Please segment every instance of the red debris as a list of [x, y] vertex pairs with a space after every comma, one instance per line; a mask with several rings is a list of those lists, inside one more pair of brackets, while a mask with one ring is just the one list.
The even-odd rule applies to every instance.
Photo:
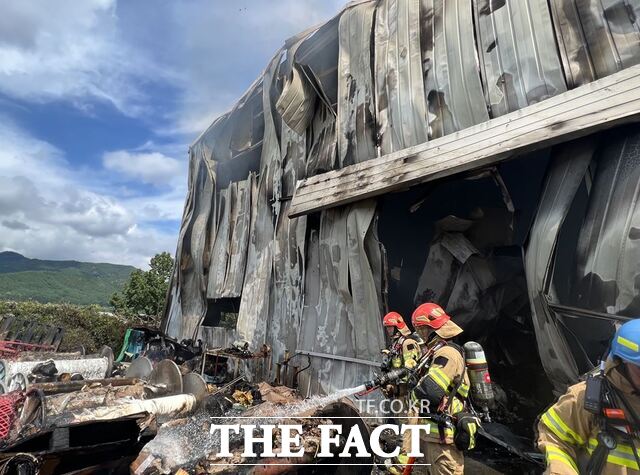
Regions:
[[18, 413], [18, 406], [25, 400], [25, 394], [21, 391], [15, 391], [0, 396], [0, 440], [4, 441], [8, 436]]

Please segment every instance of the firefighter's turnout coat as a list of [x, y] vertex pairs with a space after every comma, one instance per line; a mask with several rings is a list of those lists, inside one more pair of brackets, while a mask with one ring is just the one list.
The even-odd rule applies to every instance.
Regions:
[[[427, 373], [418, 384], [413, 396], [429, 400], [430, 406], [430, 413], [436, 413], [442, 402], [442, 398], [451, 394], [454, 389], [454, 380], [460, 378], [460, 382], [452, 400], [445, 411], [449, 415], [454, 416], [465, 409], [464, 404], [469, 392], [469, 381], [464, 358], [456, 345], [448, 344], [435, 352]], [[453, 428], [438, 424], [429, 419], [425, 419], [421, 422], [430, 425], [430, 431], [427, 439], [432, 442], [448, 444], [453, 444]]]
[[[546, 474], [563, 475], [572, 475], [585, 472], [589, 459], [598, 444], [597, 437], [600, 431], [600, 418], [584, 408], [586, 382], [581, 382], [570, 387], [564, 395], [541, 416], [538, 425], [538, 447], [545, 453], [547, 464]], [[633, 443], [619, 434], [616, 437], [617, 447], [609, 452], [602, 473], [603, 475], [624, 474], [640, 474], [633, 450], [640, 450], [640, 441], [636, 438], [632, 439]], [[629, 381], [620, 371], [623, 366], [610, 360], [605, 367], [605, 376], [613, 387], [618, 389], [636, 414], [640, 414], [640, 398]], [[617, 431], [608, 431], [614, 435]]]

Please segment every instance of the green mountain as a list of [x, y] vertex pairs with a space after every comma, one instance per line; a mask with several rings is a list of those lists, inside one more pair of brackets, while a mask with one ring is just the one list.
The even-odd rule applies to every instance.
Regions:
[[31, 299], [41, 302], [63, 302], [81, 305], [95, 304], [107, 307], [111, 296], [115, 291], [120, 291], [131, 273], [136, 268], [129, 266], [100, 263], [87, 263], [75, 261], [55, 261], [30, 259], [13, 252], [0, 252], [0, 300], [24, 300]]

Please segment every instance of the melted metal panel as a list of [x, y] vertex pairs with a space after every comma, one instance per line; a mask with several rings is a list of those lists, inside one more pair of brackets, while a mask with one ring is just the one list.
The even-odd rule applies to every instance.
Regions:
[[424, 84], [428, 105], [429, 138], [437, 138], [477, 124], [489, 120], [489, 116], [484, 98], [478, 66], [472, 25], [473, 20], [471, 3], [467, 0], [422, 0], [420, 13]]
[[426, 102], [422, 77], [422, 61], [420, 39], [420, 0], [382, 0], [376, 9], [374, 39], [375, 45], [375, 82], [377, 117], [379, 130], [381, 154], [385, 154], [419, 144], [427, 141], [427, 121]]
[[261, 171], [256, 193], [253, 194], [251, 228], [245, 279], [237, 322], [237, 329], [239, 337], [250, 343], [252, 348], [259, 348], [265, 341], [269, 310], [269, 298], [272, 279], [273, 255], [274, 211], [276, 217], [280, 204], [281, 183], [279, 179], [281, 172], [280, 166], [281, 152], [273, 115], [271, 91], [282, 56], [282, 52], [278, 52], [272, 60], [265, 74], [263, 84], [263, 104], [265, 127], [261, 160]]
[[251, 207], [251, 194], [254, 187], [255, 175], [250, 173], [250, 177], [246, 180], [237, 184], [236, 198], [232, 214], [232, 229], [229, 242], [229, 256], [222, 297], [240, 297], [244, 280], [250, 227]]
[[300, 135], [304, 134], [305, 131], [312, 119], [315, 107], [316, 94], [312, 86], [298, 68], [293, 67], [284, 87], [281, 95], [276, 104], [276, 108], [282, 119], [289, 127]]
[[551, 10], [566, 78], [570, 87], [576, 87], [634, 65], [640, 63], [640, 2], [631, 0], [550, 0]]
[[485, 93], [492, 117], [497, 117], [551, 97], [567, 90], [556, 47], [550, 13], [546, 0], [474, 0], [474, 18], [477, 29], [477, 42]]
[[381, 275], [374, 275], [375, 270], [382, 272], [380, 248], [377, 241], [375, 228], [377, 224], [376, 213], [377, 202], [373, 200], [367, 200], [352, 206], [347, 217], [347, 247], [349, 267], [349, 286], [352, 299], [352, 307], [349, 317], [354, 329], [354, 341], [356, 357], [369, 360], [376, 360], [380, 349], [384, 347], [385, 342], [381, 326]]
[[296, 53], [295, 59], [297, 63], [306, 66], [317, 79], [316, 83], [322, 91], [316, 91], [326, 97], [328, 107], [333, 107], [337, 103], [338, 87], [338, 80], [337, 67], [339, 51], [338, 32], [339, 20], [340, 16], [337, 16], [323, 25], [312, 35], [303, 41]]
[[590, 197], [589, 206], [578, 243], [577, 256], [578, 273], [574, 292], [577, 306], [595, 311], [634, 317], [640, 315], [640, 131], [635, 127], [621, 129], [609, 135], [603, 142], [607, 145], [599, 153], [594, 184]]
[[215, 235], [212, 240], [212, 244], [210, 264], [208, 277], [207, 298], [212, 299], [220, 298], [223, 292], [229, 254], [230, 230], [230, 226], [232, 202], [235, 198], [235, 184], [231, 184], [228, 188], [220, 191], [219, 196], [219, 214], [215, 228]]
[[245, 278], [237, 321], [237, 330], [239, 338], [250, 343], [251, 348], [259, 348], [265, 341], [268, 318], [270, 288], [272, 284], [273, 252], [273, 243], [271, 239], [273, 232], [271, 208], [267, 195], [264, 175], [260, 180], [252, 204], [252, 224], [247, 259]]
[[283, 359], [285, 350], [295, 351], [298, 346], [297, 338], [303, 315], [305, 267], [305, 253], [306, 217], [291, 219], [286, 218], [286, 213], [290, 202], [286, 202], [283, 208], [283, 213], [276, 229], [276, 235], [274, 246], [273, 282], [271, 288], [269, 319], [269, 323], [267, 331], [267, 340], [271, 346], [274, 360], [279, 361]]
[[212, 212], [215, 216], [215, 174], [212, 163], [206, 154], [205, 147], [197, 143], [191, 150], [190, 161], [189, 188], [176, 255], [177, 263], [172, 280], [177, 290], [171, 292], [171, 296], [162, 328], [168, 335], [179, 340], [193, 338], [206, 312], [206, 295], [207, 281], [204, 270], [209, 268], [209, 241], [212, 234], [211, 225], [213, 227]]
[[[303, 309], [304, 294], [306, 218], [288, 220], [287, 214], [290, 201], [285, 201], [282, 205], [275, 232], [274, 247], [273, 282], [271, 288], [269, 319], [267, 338], [275, 361], [282, 360], [286, 349], [293, 352], [297, 347], [297, 337]], [[304, 135], [299, 135], [283, 122], [282, 127], [282, 162], [283, 166], [282, 185], [284, 194], [289, 196], [293, 193], [297, 180], [303, 176], [305, 168], [306, 141]]]
[[219, 209], [221, 214], [211, 254], [211, 263], [209, 268], [207, 298], [212, 299], [235, 297], [240, 297], [244, 280], [250, 226], [251, 206], [251, 193], [256, 175], [251, 174], [247, 180], [237, 183], [233, 183], [226, 189], [220, 192], [221, 197]]
[[371, 159], [376, 157], [375, 139], [376, 135], [373, 74], [371, 69], [373, 20], [375, 9], [375, 2], [369, 2], [346, 9], [340, 18], [339, 25], [338, 95], [338, 116], [337, 129], [339, 165], [341, 167]]
[[[367, 236], [374, 222], [375, 202], [369, 201], [354, 205], [322, 212], [319, 234], [312, 230], [307, 249], [308, 258], [305, 289], [305, 304], [299, 338], [299, 347], [314, 352], [351, 357], [374, 361], [379, 357], [379, 349], [384, 346], [377, 283], [381, 279], [374, 277], [372, 269], [380, 266], [370, 264], [380, 260], [380, 255], [368, 257], [365, 249], [371, 246], [366, 244]], [[334, 387], [331, 381], [337, 377], [330, 361], [324, 361], [316, 369], [322, 382]]]
[[530, 238], [525, 255], [525, 268], [533, 321], [541, 360], [545, 371], [558, 392], [564, 391], [567, 385], [575, 383], [579, 374], [578, 369], [563, 332], [561, 317], [554, 314], [547, 304], [548, 297], [555, 299], [555, 291], [548, 284], [552, 259], [560, 231], [575, 196], [591, 161], [593, 150], [593, 142], [585, 140], [564, 145], [556, 152], [550, 166], [541, 196], [537, 214], [530, 233]]
[[323, 104], [319, 104], [311, 124], [308, 143], [309, 149], [306, 165], [306, 177], [332, 170], [336, 167], [337, 152], [336, 135], [336, 118], [327, 105]]

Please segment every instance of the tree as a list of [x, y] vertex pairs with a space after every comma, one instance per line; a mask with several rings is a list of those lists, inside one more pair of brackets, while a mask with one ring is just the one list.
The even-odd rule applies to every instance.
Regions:
[[169, 253], [164, 252], [155, 255], [150, 262], [150, 267], [149, 271], [136, 270], [132, 272], [122, 291], [113, 294], [110, 303], [118, 313], [129, 315], [145, 314], [151, 316], [159, 316], [163, 309], [174, 262]]

